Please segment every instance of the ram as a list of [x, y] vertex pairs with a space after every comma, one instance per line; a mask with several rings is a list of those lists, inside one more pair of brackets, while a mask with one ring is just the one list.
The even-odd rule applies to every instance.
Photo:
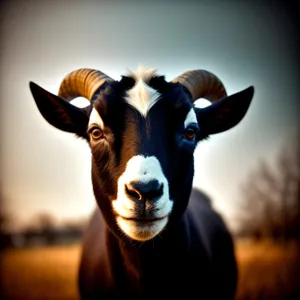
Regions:
[[[67, 75], [62, 82], [58, 96], [52, 94], [31, 82], [30, 87], [39, 111], [48, 122], [60, 130], [74, 133], [88, 142], [92, 153], [92, 184], [97, 206], [85, 234], [79, 273], [79, 288], [82, 299], [172, 299], [176, 296], [182, 299], [234, 299], [237, 281], [237, 270], [232, 239], [222, 219], [213, 209], [208, 198], [202, 192], [192, 189], [194, 162], [193, 154], [198, 142], [213, 134], [223, 132], [237, 125], [247, 112], [255, 90], [252, 86], [240, 92], [227, 96], [224, 86], [218, 77], [205, 70], [187, 71], [169, 83], [153, 69], [139, 67], [135, 73], [130, 72], [117, 82], [100, 71], [91, 69], [79, 69]], [[76, 107], [68, 102], [79, 96], [89, 99], [91, 104], [84, 108]], [[207, 98], [213, 104], [204, 108], [194, 107], [194, 101], [200, 98]]]

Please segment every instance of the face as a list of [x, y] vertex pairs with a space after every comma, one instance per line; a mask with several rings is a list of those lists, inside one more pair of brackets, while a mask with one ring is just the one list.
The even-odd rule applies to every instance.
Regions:
[[141, 76], [133, 79], [126, 78], [108, 87], [96, 97], [93, 103], [89, 119], [87, 132], [89, 142], [92, 152], [92, 177], [95, 197], [108, 224], [118, 235], [129, 237], [134, 240], [145, 241], [153, 238], [165, 229], [172, 219], [180, 216], [185, 210], [192, 183], [193, 173], [193, 154], [199, 135], [199, 128], [195, 112], [189, 97], [179, 85], [165, 82], [162, 77], [155, 77], [151, 79]]

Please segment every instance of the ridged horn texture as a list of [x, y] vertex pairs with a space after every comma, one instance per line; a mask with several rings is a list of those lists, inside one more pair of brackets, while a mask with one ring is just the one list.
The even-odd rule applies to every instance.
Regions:
[[185, 87], [191, 93], [193, 102], [200, 98], [204, 98], [208, 100], [213, 103], [228, 95], [227, 94], [225, 88], [223, 84], [219, 78], [215, 75], [205, 70], [192, 70], [184, 73], [172, 80], [171, 82], [175, 83], [179, 83]]
[[84, 97], [91, 101], [94, 94], [98, 88], [106, 82], [113, 82], [114, 80], [105, 74], [100, 71], [92, 69], [83, 68], [74, 71], [65, 76], [60, 86], [58, 95], [67, 101], [71, 101], [73, 99], [77, 97]]

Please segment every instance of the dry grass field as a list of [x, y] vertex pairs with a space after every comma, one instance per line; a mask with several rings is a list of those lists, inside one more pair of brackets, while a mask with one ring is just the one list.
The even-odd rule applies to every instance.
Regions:
[[[76, 283], [76, 276], [80, 251], [80, 246], [75, 245], [73, 246], [62, 246], [42, 248], [6, 250], [1, 253], [1, 299], [20, 300], [34, 299], [45, 300], [51, 299], [60, 300], [74, 300], [79, 299]], [[300, 264], [295, 244], [289, 244], [284, 247], [275, 245], [267, 242], [261, 243], [253, 243], [244, 241], [236, 243], [236, 251], [238, 259], [240, 276], [236, 300], [283, 299], [300, 299]]]
[[33, 299], [34, 300], [74, 300], [79, 299], [76, 282], [77, 270], [80, 254], [80, 247], [77, 245], [73, 246], [57, 246], [41, 248], [7, 250], [1, 254], [1, 285], [2, 299], [21, 300]]
[[236, 300], [293, 300], [300, 299], [300, 265], [299, 246], [295, 243], [289, 243], [283, 246], [275, 245], [270, 242], [255, 243], [248, 241], [236, 242], [236, 251], [239, 269], [239, 280]]

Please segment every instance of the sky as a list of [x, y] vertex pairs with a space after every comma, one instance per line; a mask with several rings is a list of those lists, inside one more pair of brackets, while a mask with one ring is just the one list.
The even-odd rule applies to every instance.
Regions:
[[91, 155], [87, 143], [70, 134], [57, 130], [46, 122], [38, 111], [29, 89], [29, 81], [33, 81], [56, 95], [61, 81], [66, 74], [78, 68], [91, 68], [98, 69], [117, 80], [129, 70], [135, 70], [139, 64], [156, 68], [158, 73], [171, 80], [185, 71], [193, 69], [205, 69], [216, 74], [223, 82], [229, 94], [235, 93], [251, 85], [255, 87], [254, 99], [246, 116], [238, 126], [226, 132], [211, 136], [211, 140], [200, 143], [195, 153], [195, 171], [194, 186], [199, 187], [212, 197], [214, 206], [232, 227], [242, 198], [241, 186], [262, 158], [271, 163], [281, 147], [293, 139], [299, 127], [299, 106], [297, 97], [299, 73], [298, 49], [299, 35], [293, 13], [283, 1], [270, 1], [263, 4], [247, 1], [154, 1], [147, 3], [140, 1], [64, 1], [5, 1], [1, 3], [0, 17], [1, 25], [0, 72], [0, 126], [1, 141], [0, 156], [0, 183], [1, 211], [21, 223], [30, 222], [35, 215], [41, 213], [51, 213], [59, 220], [87, 217], [95, 207], [91, 183]]

